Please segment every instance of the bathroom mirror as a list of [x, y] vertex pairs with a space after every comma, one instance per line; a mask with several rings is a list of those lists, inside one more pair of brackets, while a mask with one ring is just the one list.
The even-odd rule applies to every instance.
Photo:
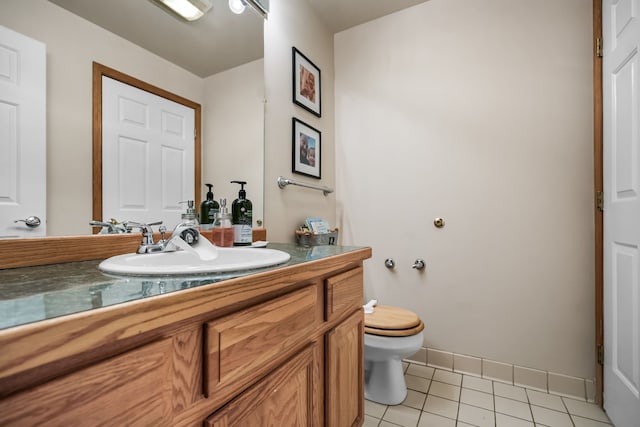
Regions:
[[[229, 181], [236, 179], [251, 181], [248, 190], [254, 203], [254, 220], [263, 218], [263, 159], [264, 79], [262, 69], [263, 43], [263, 17], [249, 7], [239, 16], [229, 11], [228, 0], [212, 0], [213, 8], [200, 20], [189, 23], [172, 15], [152, 1], [109, 0], [24, 0], [2, 4], [0, 16], [0, 25], [47, 44], [47, 235], [55, 236], [91, 234], [92, 206], [92, 151], [91, 78], [93, 61], [108, 65], [203, 106], [202, 123], [202, 183], [213, 181], [216, 198], [223, 197], [233, 200], [238, 192]], [[257, 81], [262, 89], [257, 105], [247, 109], [248, 99], [244, 97], [243, 116], [238, 115], [236, 123], [231, 123], [228, 117], [217, 119], [212, 114], [221, 108], [208, 107], [208, 100], [220, 98], [214, 91], [225, 85], [230, 93], [229, 82], [245, 83]], [[215, 147], [220, 137], [227, 136], [234, 131], [221, 129], [223, 124], [229, 124], [231, 129], [246, 128], [249, 121], [258, 123], [250, 127], [261, 130], [242, 144], [252, 144], [249, 170], [243, 170], [245, 163], [239, 162], [234, 165], [233, 175], [225, 176], [215, 175], [213, 159], [222, 158], [221, 154], [235, 150], [235, 141], [225, 138], [223, 147]], [[242, 68], [238, 77], [228, 76], [237, 68]], [[204, 198], [204, 185], [198, 196]], [[249, 112], [256, 113], [258, 117], [248, 117]], [[260, 163], [258, 176], [254, 165]], [[251, 63], [250, 71], [242, 67]]]

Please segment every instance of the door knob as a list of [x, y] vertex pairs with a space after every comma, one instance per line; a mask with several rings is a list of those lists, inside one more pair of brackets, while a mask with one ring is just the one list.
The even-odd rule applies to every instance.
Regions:
[[30, 228], [35, 228], [41, 225], [41, 220], [36, 216], [30, 216], [25, 219], [15, 220], [14, 223], [23, 222], [25, 222], [26, 226]]
[[393, 269], [395, 266], [395, 262], [393, 259], [389, 258], [387, 258], [384, 263], [386, 268], [391, 269]]

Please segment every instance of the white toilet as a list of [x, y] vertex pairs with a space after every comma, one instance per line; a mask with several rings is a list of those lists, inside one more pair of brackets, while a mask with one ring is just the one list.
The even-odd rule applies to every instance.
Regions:
[[407, 392], [402, 365], [402, 360], [418, 351], [423, 343], [423, 334], [424, 324], [416, 314], [408, 310], [396, 307], [377, 305], [372, 314], [365, 314], [364, 356], [365, 360], [365, 399], [386, 405], [398, 405], [406, 398]]

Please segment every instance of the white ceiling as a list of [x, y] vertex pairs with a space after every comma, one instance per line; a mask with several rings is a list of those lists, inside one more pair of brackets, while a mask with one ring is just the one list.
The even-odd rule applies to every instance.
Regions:
[[[187, 22], [172, 15], [151, 0], [48, 0], [184, 68], [201, 77], [205, 77], [263, 57], [263, 34], [262, 17], [249, 8], [241, 15], [232, 14], [228, 7], [228, 0], [213, 0], [213, 8], [202, 19], [192, 22]], [[427, 0], [297, 0], [308, 1], [319, 16], [334, 33], [420, 3]]]
[[352, 27], [410, 7], [424, 2], [429, 0], [307, 0], [316, 12], [331, 30], [336, 33]]

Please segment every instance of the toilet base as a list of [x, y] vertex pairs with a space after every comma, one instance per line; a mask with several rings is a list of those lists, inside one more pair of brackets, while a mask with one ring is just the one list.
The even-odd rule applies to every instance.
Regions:
[[384, 361], [366, 361], [365, 366], [365, 399], [378, 403], [386, 405], [398, 405], [406, 399], [407, 391], [402, 364], [400, 359], [392, 358]]

